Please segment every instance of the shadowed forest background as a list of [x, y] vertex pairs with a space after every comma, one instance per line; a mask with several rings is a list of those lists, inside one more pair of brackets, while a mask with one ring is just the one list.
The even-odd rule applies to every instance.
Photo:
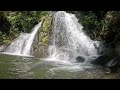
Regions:
[[[84, 26], [84, 29], [87, 34], [87, 35], [91, 37], [91, 39], [96, 40], [94, 39], [104, 41], [108, 43], [110, 43], [114, 41], [118, 41], [117, 40], [119, 36], [120, 28], [119, 22], [120, 24], [120, 12], [118, 11], [66, 11], [69, 12], [74, 13], [77, 17], [78, 18], [80, 23]], [[0, 11], [0, 27], [1, 25], [0, 32], [0, 45], [4, 44], [8, 44], [10, 42], [20, 34], [18, 33], [25, 32], [30, 32], [33, 26], [42, 20], [43, 16], [45, 17], [49, 15], [51, 13], [48, 11], [15, 11]]]

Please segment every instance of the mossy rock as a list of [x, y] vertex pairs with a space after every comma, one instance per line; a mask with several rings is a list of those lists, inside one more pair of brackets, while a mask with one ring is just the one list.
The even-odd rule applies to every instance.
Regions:
[[48, 37], [49, 36], [44, 36], [46, 37], [42, 38], [42, 45], [45, 45], [47, 43]]
[[33, 55], [40, 58], [45, 57], [49, 56], [48, 55], [47, 51], [48, 53], [48, 45], [49, 47], [48, 43], [49, 45], [50, 34], [49, 34], [51, 31], [51, 25], [52, 17], [48, 16], [44, 16], [42, 19], [43, 22], [41, 27], [38, 32], [38, 34], [36, 34], [35, 39], [33, 43]]

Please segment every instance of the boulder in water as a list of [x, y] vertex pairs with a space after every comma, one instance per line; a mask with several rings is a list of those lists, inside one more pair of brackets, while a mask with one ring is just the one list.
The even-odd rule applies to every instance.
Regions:
[[93, 63], [91, 64], [99, 65], [103, 66], [105, 70], [108, 69], [106, 70], [110, 69], [111, 72], [113, 72], [117, 70], [120, 66], [120, 56], [117, 54], [119, 53], [113, 52], [106, 54], [99, 57], [90, 63]]
[[108, 53], [98, 57], [98, 58], [91, 62], [93, 64], [101, 65], [104, 66], [105, 65], [111, 60], [118, 56], [118, 53], [117, 53], [113, 51], [113, 52]]
[[112, 72], [115, 72], [120, 66], [120, 56], [118, 56], [108, 62], [106, 65], [106, 69], [107, 68], [111, 69]]
[[90, 62], [93, 64], [100, 65], [104, 66], [108, 61], [107, 57], [108, 59], [108, 55], [106, 54], [107, 55], [100, 56], [96, 59]]
[[85, 58], [81, 56], [78, 56], [76, 59], [77, 62], [84, 62], [85, 60]]

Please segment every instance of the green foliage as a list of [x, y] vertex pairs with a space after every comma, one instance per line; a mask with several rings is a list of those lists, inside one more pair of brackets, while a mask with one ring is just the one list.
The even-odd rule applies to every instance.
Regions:
[[34, 25], [41, 21], [42, 16], [43, 16], [48, 13], [44, 12], [45, 11], [25, 11], [19, 12], [21, 11], [13, 11], [15, 12], [8, 11], [10, 12], [6, 12], [4, 13], [8, 16], [6, 16], [8, 20], [11, 24], [12, 25], [11, 30], [19, 31], [26, 32], [30, 32]]
[[0, 11], [0, 44], [5, 44], [11, 41], [17, 37], [18, 37], [18, 35], [22, 32], [27, 33], [31, 32], [31, 30], [35, 25], [41, 21], [43, 16], [49, 15], [48, 11]]
[[82, 24], [86, 27], [90, 29], [92, 29], [96, 27], [98, 25], [97, 18], [93, 13], [90, 13], [90, 14], [83, 17], [82, 20]]
[[91, 11], [88, 12], [84, 13], [86, 12], [81, 12], [81, 16], [79, 17], [80, 21], [80, 22], [84, 27], [84, 29], [88, 36], [92, 38], [92, 39], [96, 39], [99, 38], [99, 35], [101, 31], [102, 24], [102, 20], [99, 20], [99, 19], [95, 13]]
[[49, 36], [46, 36], [42, 38], [42, 45], [45, 45], [47, 43], [48, 37]]
[[[41, 30], [40, 35], [42, 38], [46, 38], [44, 37], [49, 36], [50, 31], [51, 21], [52, 20], [50, 16], [48, 11], [0, 11], [0, 45], [3, 44], [8, 44], [14, 39], [22, 32], [27, 33], [31, 32], [31, 30], [35, 25], [41, 21], [43, 21], [42, 32]], [[120, 33], [120, 11], [67, 11], [67, 12], [75, 14], [79, 20], [79, 22], [83, 25], [85, 33], [87, 33], [87, 35], [93, 39], [102, 40], [104, 40], [108, 42], [112, 42], [116, 36], [116, 35]], [[40, 41], [45, 43], [49, 40], [44, 39]]]
[[115, 39], [116, 35], [120, 33], [120, 11], [69, 11], [70, 13], [74, 13], [77, 17], [78, 19], [79, 17], [79, 22], [83, 25], [85, 33], [87, 33], [88, 36], [95, 40], [95, 39], [100, 40], [105, 40], [107, 42], [111, 42]]
[[45, 15], [47, 16], [42, 17], [43, 24], [42, 25], [42, 30], [40, 32], [41, 41], [42, 45], [43, 45], [47, 44], [48, 40], [49, 35], [50, 37], [51, 24], [52, 19], [49, 15]]
[[115, 38], [120, 32], [120, 24], [119, 26], [120, 22], [120, 11], [108, 11], [105, 17], [104, 16], [102, 31], [101, 30], [101, 35], [103, 39], [104, 40], [109, 43], [109, 42], [113, 42], [111, 41], [115, 40]]
[[93, 39], [101, 40], [105, 40], [107, 42], [111, 42], [115, 39], [116, 35], [120, 33], [120, 11], [80, 11], [74, 12], [73, 10], [73, 13], [75, 13], [77, 17], [77, 18], [81, 19], [79, 20], [82, 25], [84, 26], [84, 30], [87, 34], [87, 35]]
[[41, 19], [44, 21], [42, 28], [43, 26], [43, 31], [45, 32], [49, 32], [49, 30], [51, 26], [51, 22], [52, 18], [50, 16], [46, 16]]

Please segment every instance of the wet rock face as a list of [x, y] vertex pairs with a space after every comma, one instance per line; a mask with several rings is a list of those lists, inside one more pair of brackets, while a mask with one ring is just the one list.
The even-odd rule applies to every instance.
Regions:
[[39, 31], [35, 38], [32, 46], [32, 55], [39, 58], [47, 57], [48, 55], [47, 51], [48, 49], [48, 45], [46, 44], [47, 45], [42, 45], [41, 40], [40, 32]]
[[0, 45], [0, 52], [4, 52], [7, 47], [6, 45], [2, 45], [1, 47]]
[[111, 72], [115, 72], [120, 66], [120, 58], [119, 54], [115, 52], [111, 52], [111, 53], [106, 54], [98, 57], [98, 58], [91, 62], [92, 64], [104, 66], [103, 67], [106, 71], [106, 67], [107, 68], [111, 70]]
[[110, 69], [112, 73], [113, 72], [116, 72], [118, 68], [119, 70], [120, 66], [120, 56], [118, 56], [108, 62], [105, 67]]
[[81, 56], [78, 56], [76, 59], [77, 62], [81, 62], [81, 63], [85, 61], [85, 58]]
[[99, 65], [105, 66], [104, 65], [110, 60], [107, 59], [108, 57], [107, 53], [106, 55], [101, 56], [96, 59], [90, 63], [94, 64]]
[[47, 16], [43, 18], [43, 21], [41, 27], [38, 31], [38, 32], [35, 37], [33, 42], [32, 49], [32, 55], [39, 58], [47, 57], [48, 55], [48, 48], [50, 41], [49, 41], [51, 37], [51, 28], [52, 20], [52, 16]]

